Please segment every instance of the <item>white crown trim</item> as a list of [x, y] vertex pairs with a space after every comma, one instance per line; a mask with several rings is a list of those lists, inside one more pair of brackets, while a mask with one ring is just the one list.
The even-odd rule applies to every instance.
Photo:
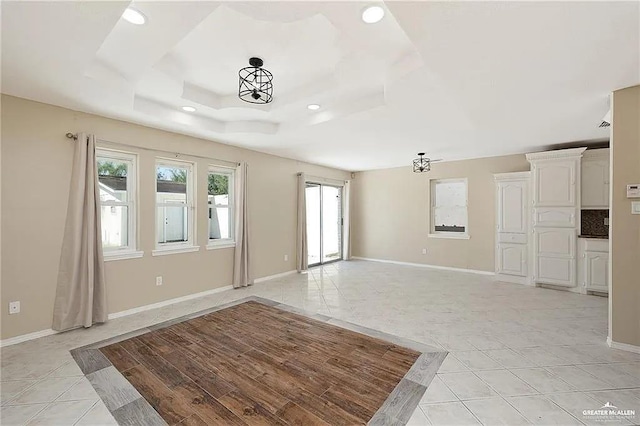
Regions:
[[526, 179], [530, 178], [532, 172], [528, 171], [522, 171], [524, 172], [520, 172], [502, 173], [494, 174], [494, 180], [498, 181], [507, 180], [515, 180]]
[[565, 149], [558, 150], [541, 152], [525, 154], [528, 161], [543, 160], [551, 159], [568, 158], [579, 158], [583, 155], [581, 154], [588, 148], [585, 147]]

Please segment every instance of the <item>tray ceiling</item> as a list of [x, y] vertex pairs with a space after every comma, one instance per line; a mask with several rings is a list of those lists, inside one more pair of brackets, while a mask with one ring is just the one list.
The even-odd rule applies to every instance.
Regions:
[[[2, 2], [2, 92], [8, 94], [338, 168], [359, 170], [407, 165], [419, 150], [446, 160], [525, 152], [564, 142], [607, 139], [610, 131], [596, 127], [608, 109], [608, 95], [612, 90], [640, 83], [640, 2], [386, 2], [384, 19], [375, 24], [363, 24], [360, 16], [366, 4], [358, 2]], [[252, 55], [261, 57], [274, 76], [274, 101], [266, 105], [246, 104], [237, 98], [238, 73]], [[148, 17], [146, 25], [133, 25], [120, 18], [124, 10], [131, 5]], [[198, 108], [190, 114], [181, 110], [186, 104]], [[308, 103], [322, 105], [318, 111], [307, 110]]]

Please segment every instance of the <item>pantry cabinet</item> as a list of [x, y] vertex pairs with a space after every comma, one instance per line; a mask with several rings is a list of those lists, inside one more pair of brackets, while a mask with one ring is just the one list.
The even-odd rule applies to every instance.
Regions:
[[494, 175], [496, 186], [496, 267], [496, 272], [500, 280], [519, 283], [528, 283], [530, 249], [529, 251], [529, 203], [530, 172], [519, 172], [517, 173], [506, 173]]
[[598, 149], [596, 150], [590, 150], [585, 152], [582, 159], [581, 182], [581, 204], [583, 209], [609, 209], [609, 149]]
[[531, 164], [533, 189], [532, 210], [533, 224], [533, 282], [573, 288], [577, 286], [576, 269], [576, 245], [579, 226], [580, 196], [581, 157], [586, 148], [569, 149], [528, 154], [527, 159]]

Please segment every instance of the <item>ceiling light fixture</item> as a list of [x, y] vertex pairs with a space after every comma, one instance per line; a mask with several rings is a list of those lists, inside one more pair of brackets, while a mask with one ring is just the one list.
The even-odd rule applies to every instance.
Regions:
[[187, 112], [195, 112], [196, 110], [196, 108], [191, 106], [182, 106], [182, 110], [186, 111]]
[[418, 153], [419, 158], [413, 159], [413, 172], [416, 173], [429, 172], [431, 169], [431, 162], [443, 161], [440, 159], [432, 160], [429, 158], [425, 158], [425, 153]]
[[383, 18], [385, 13], [383, 8], [379, 6], [370, 6], [365, 9], [362, 13], [362, 19], [365, 23], [370, 24], [379, 22]]
[[144, 14], [133, 8], [129, 7], [122, 13], [122, 18], [128, 22], [137, 25], [142, 25], [146, 23], [146, 18]]
[[308, 109], [313, 111], [318, 110], [320, 109], [320, 105], [316, 104], [309, 104], [307, 107]]
[[239, 90], [238, 95], [241, 100], [249, 103], [260, 104], [264, 104], [272, 102], [273, 98], [273, 76], [271, 72], [263, 68], [263, 60], [253, 56], [249, 61], [250, 67], [240, 68], [239, 75]]

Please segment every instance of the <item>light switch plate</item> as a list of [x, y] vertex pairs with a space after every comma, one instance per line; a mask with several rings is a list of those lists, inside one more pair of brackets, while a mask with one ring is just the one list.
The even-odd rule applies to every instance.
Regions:
[[631, 203], [631, 206], [632, 214], [636, 215], [640, 215], [640, 201], [635, 201]]

